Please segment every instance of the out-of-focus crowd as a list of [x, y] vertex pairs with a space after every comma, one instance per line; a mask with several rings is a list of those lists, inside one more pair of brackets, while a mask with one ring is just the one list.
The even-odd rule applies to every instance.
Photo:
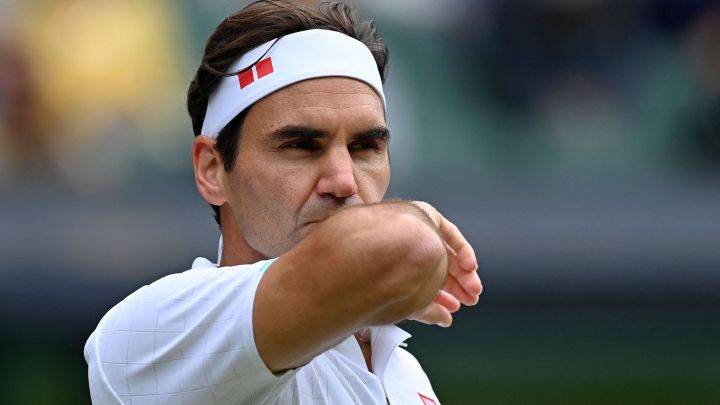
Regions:
[[190, 134], [178, 134], [185, 123], [183, 113], [184, 58], [179, 53], [188, 51], [179, 13], [171, 2], [119, 1], [98, 2], [92, 1], [1, 2], [0, 23], [0, 189], [35, 180], [57, 180], [71, 187], [92, 190], [110, 189], [127, 179], [139, 165], [148, 164], [171, 169], [184, 154], [178, 153], [183, 140], [192, 139]]
[[[454, 1], [385, 2], [373, 0], [360, 5], [362, 14], [375, 17], [394, 54], [389, 82], [397, 107], [391, 109], [391, 122], [402, 129], [405, 144], [421, 158], [412, 159], [413, 165], [459, 166], [463, 169], [497, 176], [508, 171], [572, 172], [661, 171], [680, 169], [716, 170], [720, 165], [720, 8], [715, 2], [655, 0], [637, 2], [585, 1]], [[93, 191], [111, 190], [137, 177], [139, 171], [164, 173], [188, 170], [187, 149], [192, 136], [184, 110], [184, 94], [203, 43], [217, 17], [245, 3], [145, 1], [6, 1], [0, 2], [0, 191], [33, 180], [53, 180], [74, 189]]]

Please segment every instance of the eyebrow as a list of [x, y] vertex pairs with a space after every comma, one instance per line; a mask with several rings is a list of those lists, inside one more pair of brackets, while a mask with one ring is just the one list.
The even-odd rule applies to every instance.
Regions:
[[327, 137], [327, 132], [322, 130], [310, 127], [298, 125], [288, 125], [272, 131], [270, 134], [270, 138], [275, 141], [283, 141], [297, 139], [301, 138], [305, 139], [312, 138], [310, 139]]
[[390, 138], [390, 132], [388, 128], [384, 126], [379, 126], [363, 131], [355, 135], [354, 139], [358, 141], [362, 141], [373, 140], [384, 142], [389, 142]]
[[[272, 131], [269, 137], [274, 141], [280, 142], [297, 139], [311, 139], [324, 138], [328, 136], [328, 131], [301, 125], [288, 125]], [[353, 140], [357, 141], [370, 140], [382, 141], [387, 142], [390, 138], [390, 132], [387, 127], [380, 125], [354, 134]]]

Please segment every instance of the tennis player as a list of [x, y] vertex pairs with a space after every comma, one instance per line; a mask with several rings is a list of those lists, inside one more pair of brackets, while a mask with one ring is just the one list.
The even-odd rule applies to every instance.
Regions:
[[203, 198], [213, 206], [223, 236], [217, 263], [198, 257], [188, 271], [169, 275], [133, 293], [105, 314], [85, 346], [93, 404], [436, 404], [440, 403], [418, 361], [402, 347], [410, 335], [393, 324], [408, 319], [448, 328], [461, 305], [475, 305], [482, 290], [475, 254], [457, 227], [426, 202], [383, 201], [390, 178], [386, 102], [383, 89], [388, 54], [371, 23], [358, 23], [348, 5], [330, 4], [315, 10], [280, 1], [259, 1], [226, 18], [208, 40], [202, 63], [188, 91], [188, 107], [196, 137], [191, 152], [197, 187]]

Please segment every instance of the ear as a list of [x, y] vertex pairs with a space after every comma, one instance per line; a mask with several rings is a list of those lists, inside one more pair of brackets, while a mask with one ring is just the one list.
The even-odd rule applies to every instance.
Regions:
[[223, 205], [226, 201], [222, 181], [224, 173], [224, 169], [221, 157], [215, 147], [215, 140], [203, 135], [200, 135], [196, 137], [192, 147], [192, 157], [194, 169], [196, 185], [201, 195], [208, 203], [219, 206]]

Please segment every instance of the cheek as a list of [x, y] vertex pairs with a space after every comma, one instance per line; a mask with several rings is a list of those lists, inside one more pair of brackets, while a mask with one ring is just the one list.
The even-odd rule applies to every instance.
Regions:
[[363, 200], [368, 203], [381, 201], [389, 185], [390, 177], [390, 171], [389, 162], [386, 160], [382, 162], [374, 165], [359, 166], [358, 173], [356, 176], [358, 183], [359, 189], [364, 191]]
[[253, 170], [254, 175], [244, 179], [244, 186], [237, 190], [238, 197], [246, 203], [239, 208], [250, 207], [254, 208], [245, 213], [239, 214], [246, 219], [242, 222], [253, 222], [255, 227], [265, 227], [265, 233], [288, 233], [295, 224], [297, 216], [309, 194], [313, 189], [310, 176], [305, 173], [301, 173], [294, 168], [275, 164], [271, 166], [267, 164], [253, 164], [249, 163], [239, 170]]

